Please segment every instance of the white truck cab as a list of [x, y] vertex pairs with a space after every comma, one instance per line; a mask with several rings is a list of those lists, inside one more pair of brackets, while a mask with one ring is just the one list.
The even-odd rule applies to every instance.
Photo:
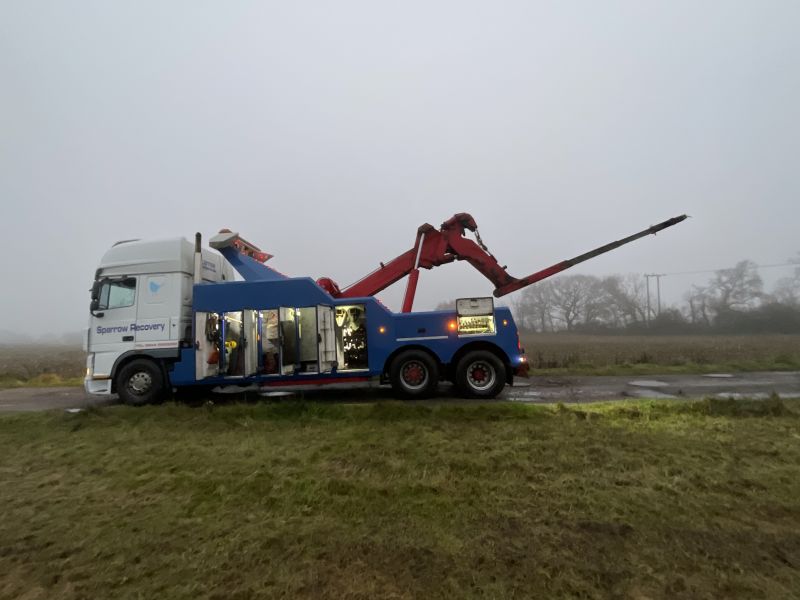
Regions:
[[[84, 341], [84, 350], [88, 353], [85, 386], [87, 392], [95, 394], [109, 394], [119, 391], [115, 389], [116, 374], [130, 362], [145, 357], [159, 358], [178, 357], [181, 345], [191, 344], [192, 291], [194, 280], [216, 282], [234, 279], [233, 269], [218, 253], [203, 249], [197, 266], [194, 245], [184, 238], [143, 241], [135, 240], [118, 242], [105, 253], [97, 269], [92, 289], [91, 314]], [[132, 386], [146, 387], [148, 377], [154, 375], [145, 372], [139, 377], [129, 378]]]

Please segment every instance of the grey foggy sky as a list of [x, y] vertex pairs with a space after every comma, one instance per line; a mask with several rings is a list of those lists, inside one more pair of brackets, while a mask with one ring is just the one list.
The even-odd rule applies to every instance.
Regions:
[[[798, 251], [800, 124], [800, 2], [366, 2], [18, 2], [0, 1], [0, 185], [4, 260], [0, 262], [0, 328], [39, 334], [77, 330], [87, 324], [89, 288], [99, 256], [118, 239], [203, 235], [206, 239], [222, 227], [234, 229], [275, 256], [270, 264], [289, 275], [330, 276], [344, 286], [411, 246], [420, 223], [438, 224], [456, 212], [472, 212], [491, 251], [517, 277], [686, 211], [693, 220], [578, 267], [582, 273], [669, 272], [727, 266], [747, 257], [759, 263], [781, 262]], [[449, 297], [491, 294], [491, 284], [466, 264], [422, 272], [415, 308], [426, 309]], [[397, 310], [404, 283], [380, 296]], [[664, 282], [682, 292], [692, 281], [677, 279]]]

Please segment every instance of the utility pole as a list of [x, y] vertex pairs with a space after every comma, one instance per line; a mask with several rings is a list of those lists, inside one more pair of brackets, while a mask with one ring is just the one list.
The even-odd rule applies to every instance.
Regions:
[[649, 326], [650, 317], [652, 312], [651, 308], [650, 291], [650, 278], [656, 278], [656, 283], [657, 311], [656, 315], [660, 315], [661, 311], [661, 293], [660, 278], [667, 274], [662, 274], [652, 273], [650, 274], [644, 274], [646, 281], [647, 303], [647, 321]]
[[657, 274], [656, 276], [655, 274], [656, 279], [657, 289], [657, 309], [658, 311], [657, 313], [660, 317], [661, 309], [661, 300], [660, 283], [660, 279], [662, 276], [661, 274]]

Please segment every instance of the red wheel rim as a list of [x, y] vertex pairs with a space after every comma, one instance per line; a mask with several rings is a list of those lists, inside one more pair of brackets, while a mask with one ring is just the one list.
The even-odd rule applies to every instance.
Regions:
[[475, 390], [486, 390], [491, 388], [495, 383], [497, 376], [495, 368], [489, 363], [482, 360], [478, 360], [473, 362], [468, 366], [466, 376], [468, 384]]
[[403, 383], [406, 387], [415, 389], [423, 387], [427, 383], [428, 377], [428, 371], [424, 364], [419, 361], [413, 360], [403, 363], [401, 370], [401, 378]]

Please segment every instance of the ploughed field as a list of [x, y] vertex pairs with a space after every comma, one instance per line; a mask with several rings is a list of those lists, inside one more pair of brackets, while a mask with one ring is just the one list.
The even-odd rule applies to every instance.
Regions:
[[0, 387], [13, 387], [27, 385], [44, 386], [81, 385], [85, 370], [86, 355], [79, 346], [34, 344], [16, 345], [3, 345], [0, 339]]
[[[760, 335], [738, 336], [728, 335], [638, 336], [565, 334], [523, 334], [521, 339], [528, 354], [534, 374], [635, 374], [677, 372], [694, 372], [774, 370], [800, 370], [800, 335]], [[0, 387], [27, 385], [80, 385], [85, 368], [85, 356], [79, 347], [60, 345], [0, 345]]]
[[528, 355], [533, 374], [582, 374], [591, 375], [679, 373], [705, 373], [722, 371], [800, 370], [800, 335], [659, 335], [649, 336], [572, 334], [562, 333], [522, 333], [521, 339]]
[[290, 403], [190, 407], [172, 404], [136, 409], [118, 406], [71, 414], [61, 412], [0, 416], [0, 597], [5, 598], [572, 598], [787, 598], [800, 596], [800, 401], [640, 401], [567, 408], [563, 406], [398, 403], [324, 404]]

